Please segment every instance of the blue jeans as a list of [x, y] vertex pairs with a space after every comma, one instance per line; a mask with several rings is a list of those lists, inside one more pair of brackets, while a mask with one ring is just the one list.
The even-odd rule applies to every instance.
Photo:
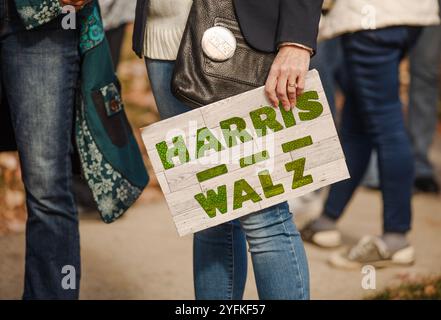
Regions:
[[413, 179], [413, 161], [412, 150], [403, 119], [402, 106], [399, 97], [399, 63], [411, 44], [415, 42], [419, 32], [418, 28], [397, 27], [353, 33], [343, 37], [343, 44], [345, 55], [345, 70], [350, 80], [345, 91], [346, 101], [343, 111], [340, 131], [342, 144], [351, 178], [333, 185], [325, 205], [324, 213], [334, 219], [338, 219], [342, 214], [366, 170], [372, 150], [377, 151], [380, 177], [380, 186], [383, 198], [384, 231], [404, 233], [410, 229], [411, 219], [411, 194]]
[[[424, 177], [432, 177], [435, 173], [428, 157], [429, 151], [436, 129], [438, 119], [437, 114], [439, 91], [439, 66], [441, 59], [441, 25], [424, 27], [418, 40], [410, 52], [410, 66], [411, 80], [409, 92], [408, 129], [412, 144], [415, 164], [415, 178]], [[369, 186], [379, 186], [378, 167], [376, 159], [372, 157], [370, 165], [364, 181]]]
[[[1, 81], [9, 106], [20, 158], [23, 179], [26, 191], [26, 200], [28, 215], [26, 230], [26, 255], [24, 299], [78, 299], [80, 273], [80, 252], [78, 220], [71, 187], [71, 143], [75, 87], [79, 72], [78, 35], [76, 31], [67, 31], [51, 26], [28, 31], [9, 28], [18, 22], [14, 19], [0, 36], [0, 69]], [[62, 273], [64, 265], [75, 267], [75, 277], [70, 278], [68, 289], [62, 288], [63, 279], [67, 274]], [[14, 2], [7, 0], [9, 5]]]
[[343, 86], [345, 81], [343, 71], [342, 73], [343, 54], [342, 50], [341, 37], [323, 41], [318, 43], [316, 55], [311, 59], [311, 69], [316, 69], [319, 71], [321, 80], [334, 118], [336, 117], [335, 93], [337, 88]]
[[[253, 264], [256, 283], [260, 299], [309, 299], [309, 274], [307, 260], [300, 235], [293, 222], [287, 203], [280, 204], [251, 214], [236, 220], [213, 227], [199, 232], [194, 235], [194, 283], [196, 299], [207, 299], [230, 300], [242, 299], [247, 275], [247, 258], [246, 243], [247, 241]], [[170, 83], [175, 62], [146, 59], [149, 78], [161, 118], [170, 117], [191, 110], [173, 96], [170, 89]]]
[[441, 25], [424, 28], [416, 45], [412, 50], [410, 56], [411, 80], [409, 102], [409, 112], [408, 127], [412, 142], [415, 159], [415, 173], [417, 177], [434, 176], [433, 168], [428, 158], [429, 149], [432, 143], [437, 123], [437, 109], [439, 93], [439, 68], [441, 57]]

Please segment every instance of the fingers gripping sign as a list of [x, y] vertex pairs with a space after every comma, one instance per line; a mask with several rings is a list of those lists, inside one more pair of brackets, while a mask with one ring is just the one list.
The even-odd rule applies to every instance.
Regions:
[[274, 61], [265, 85], [265, 92], [272, 105], [277, 108], [279, 104], [287, 111], [295, 107], [297, 100], [297, 96], [301, 95], [304, 91], [306, 74], [309, 68], [311, 52], [304, 48], [293, 45], [287, 45], [281, 47]]

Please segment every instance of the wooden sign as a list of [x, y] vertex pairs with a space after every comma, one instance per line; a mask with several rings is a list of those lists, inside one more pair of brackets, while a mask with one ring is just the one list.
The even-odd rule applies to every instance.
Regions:
[[297, 107], [288, 112], [281, 108], [273, 108], [264, 94], [264, 87], [259, 88], [153, 124], [143, 129], [142, 136], [154, 169], [180, 236], [196, 232], [237, 218], [299, 196], [338, 181], [349, 178], [349, 174], [333, 120], [317, 71], [313, 70], [308, 73], [304, 95], [298, 96]]

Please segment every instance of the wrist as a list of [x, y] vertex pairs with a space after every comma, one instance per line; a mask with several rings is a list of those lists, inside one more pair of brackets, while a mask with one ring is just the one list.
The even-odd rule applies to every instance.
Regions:
[[292, 47], [304, 50], [306, 51], [312, 56], [314, 55], [314, 51], [313, 49], [309, 47], [298, 43], [292, 42], [282, 42], [277, 46], [277, 50], [279, 50], [284, 47]]

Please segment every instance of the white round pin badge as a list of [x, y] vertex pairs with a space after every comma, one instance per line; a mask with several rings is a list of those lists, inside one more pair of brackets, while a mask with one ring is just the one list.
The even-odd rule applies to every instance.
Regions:
[[228, 29], [224, 27], [219, 26], [215, 26], [208, 29], [204, 32], [202, 40], [202, 47], [203, 51], [207, 57], [217, 62], [221, 62], [225, 61], [229, 59], [234, 55], [237, 45], [236, 39], [232, 32]]

